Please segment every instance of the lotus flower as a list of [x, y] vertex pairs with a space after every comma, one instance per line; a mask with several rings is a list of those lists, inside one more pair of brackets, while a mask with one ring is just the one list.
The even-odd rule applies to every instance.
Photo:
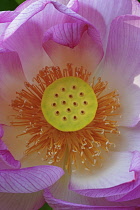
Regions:
[[56, 1], [38, 0], [27, 0], [14, 11], [0, 12], [0, 46], [0, 68], [1, 126], [0, 134], [1, 138], [0, 145], [0, 205], [2, 210], [17, 209], [23, 210], [38, 209], [46, 202], [54, 209], [128, 209], [134, 209], [140, 206], [140, 122], [140, 31], [140, 7], [138, 1], [122, 0], [60, 0]]

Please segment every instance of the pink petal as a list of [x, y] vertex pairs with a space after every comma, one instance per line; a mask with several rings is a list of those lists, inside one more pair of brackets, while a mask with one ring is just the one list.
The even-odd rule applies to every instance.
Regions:
[[[64, 176], [48, 189], [45, 189], [44, 197], [45, 197], [46, 202], [48, 202], [54, 209], [56, 204], [58, 204], [57, 208], [58, 207], [64, 209], [70, 207], [73, 209], [74, 208], [80, 208], [81, 206], [82, 210], [84, 208], [102, 207], [111, 207], [113, 208], [114, 206], [131, 206], [131, 204], [129, 203], [127, 204], [123, 203], [123, 205], [121, 203], [117, 203], [108, 201], [104, 198], [94, 198], [88, 197], [78, 194], [75, 192], [71, 190], [70, 191], [68, 187], [70, 176], [70, 174], [65, 174]], [[136, 201], [135, 204], [137, 204]]]
[[17, 52], [20, 58], [23, 69], [27, 80], [31, 82], [33, 78], [44, 66], [48, 65], [52, 65], [52, 63], [50, 60], [42, 47], [42, 31], [40, 30], [40, 26], [36, 24], [32, 19], [25, 24], [8, 39], [4, 42], [3, 41], [3, 46], [8, 49], [13, 51], [13, 50]]
[[[83, 204], [79, 204], [76, 202], [70, 202], [60, 199], [55, 198], [50, 192], [47, 188], [44, 193], [44, 196], [47, 203], [55, 210], [69, 210], [67, 209], [79, 210], [83, 209], [83, 210], [87, 209], [104, 210], [122, 210], [135, 210], [135, 207], [129, 207], [121, 206], [121, 204], [119, 204], [119, 207], [117, 203], [113, 205], [113, 203], [111, 206], [105, 205], [103, 205], [102, 200], [103, 199], [95, 201], [94, 200], [93, 198], [93, 203], [95, 203], [95, 205], [90, 204], [90, 202], [89, 201], [89, 205]], [[87, 200], [87, 202], [89, 198], [86, 198], [86, 197], [82, 200]], [[78, 195], [75, 195], [75, 199], [76, 199]]]
[[7, 147], [1, 139], [0, 140], [0, 150], [4, 150], [8, 148]]
[[[25, 74], [26, 72], [26, 77], [30, 80], [37, 74], [40, 69], [47, 65], [49, 66], [53, 64], [52, 63], [51, 61], [44, 51], [42, 47], [42, 37], [45, 30], [58, 22], [61, 23], [64, 16], [66, 16], [62, 13], [70, 13], [72, 10], [61, 4], [57, 2], [51, 2], [40, 0], [41, 1], [36, 1], [32, 2], [28, 1], [26, 5], [23, 4], [23, 6], [21, 9], [20, 13], [11, 23], [7, 29], [5, 36], [10, 38], [3, 43], [3, 46], [11, 50], [13, 50], [17, 51], [20, 57]], [[46, 25], [46, 19], [50, 19], [49, 20]]]
[[[118, 124], [121, 126], [135, 126], [138, 122], [140, 119], [140, 99], [139, 101], [140, 93], [140, 88], [134, 85], [130, 85], [123, 87], [122, 87], [121, 83], [119, 87], [119, 83], [118, 81], [118, 85], [114, 87], [116, 88], [117, 87], [119, 95], [121, 110], [121, 114], [120, 112], [121, 117], [122, 118], [118, 119]], [[117, 80], [117, 75], [116, 78]], [[115, 83], [114, 84], [115, 86]]]
[[79, 1], [77, 0], [70, 0], [67, 5], [67, 7], [71, 8], [73, 11], [78, 12], [79, 6]]
[[44, 42], [46, 42], [50, 40], [52, 40], [57, 43], [68, 47], [73, 48], [80, 42], [81, 37], [83, 34], [87, 29], [87, 28], [86, 24], [80, 22], [77, 22], [73, 23], [69, 23], [59, 24], [48, 29], [46, 33], [45, 32]]
[[25, 78], [20, 61], [17, 53], [13, 51], [10, 51], [5, 49], [1, 49], [0, 52], [0, 67], [1, 65], [0, 72], [0, 85], [1, 93], [0, 91], [1, 107], [1, 117], [0, 119], [1, 123], [6, 124], [8, 123], [8, 121], [7, 117], [11, 115], [11, 107], [8, 105], [12, 102], [10, 101], [15, 98], [16, 92], [17, 91], [21, 90], [23, 86], [22, 86], [25, 80]]
[[131, 14], [131, 7], [132, 9], [131, 1], [129, 0], [110, 0], [87, 0], [79, 0], [79, 9], [78, 13], [82, 16], [86, 18], [88, 20], [100, 31], [102, 40], [104, 44], [105, 44], [108, 34], [111, 22], [112, 22], [112, 20], [118, 16], [127, 14]]
[[0, 150], [0, 170], [7, 169], [19, 169], [21, 165], [19, 161], [15, 160], [11, 153], [7, 150]]
[[[55, 65], [58, 65], [62, 67], [65, 67], [67, 63], [71, 63], [75, 66], [79, 67], [82, 66], [93, 72], [94, 70], [97, 66], [102, 58], [103, 54], [102, 46], [101, 44], [99, 35], [95, 28], [91, 26], [87, 25], [87, 23], [83, 22], [77, 20], [76, 22], [72, 23], [66, 23], [57, 25], [47, 30], [44, 38], [45, 44], [44, 42], [44, 47], [47, 53]], [[74, 49], [69, 49], [72, 48]]]
[[4, 11], [0, 12], [0, 23], [2, 23], [11, 22], [19, 13], [18, 12], [10, 11]]
[[140, 67], [139, 69], [140, 63], [139, 58], [140, 50], [140, 46], [136, 43], [140, 43], [140, 17], [126, 15], [128, 16], [123, 16], [118, 18], [113, 21], [111, 27], [109, 36], [108, 43], [105, 60], [104, 68], [105, 74], [112, 74], [116, 76], [118, 75], [123, 78], [119, 82], [119, 83], [123, 82], [124, 85], [127, 85], [133, 82], [134, 77], [140, 74]]
[[104, 164], [101, 169], [94, 171], [93, 169], [93, 173], [80, 175], [82, 174], [77, 172], [73, 173], [71, 178], [70, 189], [80, 194], [91, 197], [104, 197], [119, 194], [123, 194], [129, 191], [135, 187], [135, 180], [134, 173], [129, 171], [130, 166], [132, 158], [132, 154], [130, 153], [122, 153], [112, 152], [114, 153], [109, 152], [108, 156], [108, 160], [106, 157], [106, 162], [104, 162]]
[[135, 189], [126, 194], [122, 195], [115, 196], [111, 197], [108, 198], [109, 201], [122, 202], [127, 201], [131, 201], [131, 200], [140, 198], [140, 184], [139, 186], [135, 188]]
[[[19, 169], [21, 165], [19, 161], [15, 160], [12, 154], [9, 152], [7, 147], [4, 142], [0, 139], [0, 170], [5, 169]], [[0, 138], [2, 137], [4, 132], [1, 125], [0, 126]]]
[[[133, 157], [132, 162], [130, 167], [130, 171], [134, 171], [140, 173], [140, 152], [138, 151], [134, 151], [133, 153]], [[140, 177], [139, 178], [140, 180]]]
[[[71, 10], [71, 9], [62, 4], [61, 4], [58, 2], [43, 0], [39, 0], [34, 2], [21, 11], [21, 12], [11, 23], [8, 27], [5, 33], [5, 39], [6, 39], [10, 36], [22, 25], [28, 20], [35, 15], [44, 9], [45, 9], [46, 5], [50, 7], [49, 8], [50, 10], [48, 15], [47, 16], [49, 15], [49, 17], [53, 14], [54, 10], [53, 8], [54, 7], [57, 15], [57, 10], [62, 13], [68, 15], [72, 17], [74, 17], [80, 20], [85, 20], [86, 22], [86, 19], [85, 19]], [[48, 27], [50, 27], [52, 24], [52, 20], [51, 22], [50, 20], [47, 26]], [[56, 16], [55, 19], [53, 17], [53, 23], [54, 25], [54, 20], [56, 20]], [[59, 22], [61, 20], [60, 18]], [[53, 6], [52, 8], [52, 4]], [[46, 18], [48, 17], [44, 17]], [[49, 25], [50, 23], [51, 25]], [[48, 10], [47, 11], [48, 13]]]
[[[16, 11], [20, 12], [31, 4], [36, 1], [39, 1], [37, 0], [26, 0], [26, 1], [19, 5], [16, 9]], [[58, 0], [56, 1], [62, 4], [67, 5], [69, 2], [70, 6], [71, 8], [71, 6], [76, 4], [78, 0]]]
[[113, 141], [115, 144], [116, 145], [115, 150], [116, 151], [122, 152], [127, 151], [134, 151], [138, 149], [139, 147], [140, 149], [140, 140], [139, 142], [140, 136], [140, 125], [137, 125], [137, 126], [130, 128], [124, 127], [120, 127], [118, 128], [120, 132], [120, 135], [119, 136], [115, 135], [113, 137]]
[[77, 11], [79, 3], [78, 0], [58, 0], [56, 1], [62, 4], [67, 5], [67, 7], [71, 8], [73, 11]]
[[33, 210], [37, 210], [42, 207], [42, 206], [45, 202], [42, 194], [44, 193], [41, 191], [38, 192], [32, 193], [23, 193], [25, 194], [19, 193], [0, 193], [0, 208], [3, 210]]
[[[89, 24], [89, 22], [69, 8], [57, 2], [51, 2], [40, 0], [34, 2], [24, 9], [21, 12], [11, 23], [8, 27], [5, 33], [5, 38], [9, 38], [3, 43], [3, 46], [11, 50], [17, 51], [20, 57], [26, 75], [29, 80], [42, 68], [46, 65], [52, 65], [51, 61], [44, 52], [42, 48], [42, 37], [45, 30], [56, 24], [72, 20], [72, 18], [76, 18], [76, 21], [81, 21], [85, 24]], [[90, 36], [89, 41], [87, 34], [87, 39], [81, 48], [86, 47], [88, 54], [86, 57], [91, 57], [86, 63], [90, 63], [94, 56], [96, 63], [101, 59], [103, 54], [99, 33], [93, 26], [88, 32]], [[44, 21], [44, 16], [46, 20], [48, 16], [50, 20], [46, 25], [46, 21]], [[76, 53], [80, 53], [81, 49]], [[92, 50], [89, 56], [89, 53], [92, 48]], [[82, 62], [85, 63], [86, 59]], [[54, 52], [54, 58], [55, 56], [55, 50]], [[90, 44], [92, 43], [94, 39], [94, 43]], [[84, 57], [86, 53], [82, 56]], [[94, 65], [91, 67], [94, 68]], [[85, 67], [86, 69], [86, 64]]]
[[140, 16], [140, 2], [139, 4], [138, 0], [132, 0], [132, 14], [135, 15]]
[[30, 4], [29, 2], [29, 6], [27, 3], [27, 7], [24, 7], [26, 8], [21, 10], [23, 11], [20, 11], [19, 15], [13, 20], [15, 21], [12, 21], [10, 25], [9, 25], [5, 34], [5, 38], [7, 38], [13, 34], [19, 27], [34, 15], [44, 9], [45, 7], [48, 2], [49, 1], [45, 1], [47, 2], [46, 4], [42, 4], [45, 2], [42, 0], [42, 1], [40, 0], [35, 2], [34, 2]]
[[38, 0], [27, 0], [25, 1], [18, 6], [15, 10], [16, 12], [20, 12], [34, 2]]
[[59, 3], [66, 5], [70, 2], [73, 2], [75, 0], [58, 0]]
[[[5, 126], [3, 126], [4, 134], [4, 135], [2, 139], [5, 144], [10, 151], [13, 156], [15, 159], [20, 161], [22, 165], [21, 158], [23, 158], [25, 156], [24, 151], [27, 149], [26, 144], [27, 140], [27, 136], [23, 135], [22, 137], [21, 135], [19, 139], [17, 136], [17, 135], [21, 134], [23, 132], [23, 128], [16, 127], [10, 126], [3, 125]], [[13, 119], [9, 117], [8, 120]], [[36, 163], [35, 165], [31, 165], [32, 166], [36, 166]], [[28, 166], [30, 167], [30, 165]], [[5, 114], [6, 116], [6, 113]], [[29, 159], [30, 161], [30, 158]]]
[[49, 202], [50, 195], [52, 198], [52, 200], [58, 200], [58, 203], [65, 202], [71, 203], [72, 206], [73, 204], [73, 203], [77, 205], [79, 204], [90, 205], [96, 205], [98, 203], [100, 205], [98, 202], [98, 199], [94, 199], [85, 197], [81, 195], [79, 195], [73, 191], [69, 190], [68, 187], [69, 182], [70, 178], [70, 174], [66, 173], [62, 178], [58, 180], [55, 184], [48, 189], [45, 189], [44, 198], [45, 196], [46, 202]]
[[[1, 65], [0, 74], [0, 80], [1, 98], [2, 96], [4, 100], [9, 101], [11, 100], [11, 94], [13, 97], [13, 93], [14, 91], [14, 95], [17, 90], [17, 86], [19, 88], [23, 87], [21, 85], [22, 80], [23, 81], [25, 81], [25, 79], [21, 64], [17, 53], [16, 52], [4, 49], [1, 49], [0, 52], [0, 67]], [[16, 82], [16, 87], [15, 85]]]
[[118, 113], [119, 115], [115, 117], [115, 121], [116, 119], [118, 124], [120, 126], [127, 126], [132, 127], [136, 125], [140, 119], [140, 99], [139, 101], [140, 95], [140, 88], [133, 84], [126, 86], [124, 79], [125, 78], [121, 76], [123, 75], [113, 74], [112, 73], [111, 71], [109, 75], [109, 70], [108, 72], [105, 70], [101, 77], [102, 77], [103, 80], [108, 82], [108, 86], [110, 89], [111, 90], [117, 90], [117, 91], [119, 95], [120, 108], [118, 111]]
[[[135, 179], [129, 182], [110, 188], [106, 189], [102, 189], [102, 191], [100, 191], [100, 194], [98, 189], [77, 190], [75, 191], [79, 193], [79, 194], [91, 197], [100, 196], [106, 196], [107, 200], [113, 202], [115, 201], [119, 202], [126, 201], [128, 202], [123, 202], [122, 205], [138, 205], [139, 201], [139, 200], [136, 199], [140, 197], [139, 188], [140, 190], [140, 169], [139, 165], [140, 161], [140, 154], [138, 151], [134, 151], [133, 154], [132, 162], [131, 162], [129, 171], [134, 171], [135, 173]], [[119, 175], [116, 172], [117, 176]], [[133, 200], [132, 202], [129, 200]], [[111, 195], [112, 193], [112, 197]], [[120, 170], [119, 171], [120, 173]]]
[[52, 166], [37, 166], [35, 167], [28, 168], [13, 170], [1, 170], [0, 173], [0, 190], [1, 192], [18, 193], [27, 193], [36, 192], [46, 188], [55, 183], [63, 174], [64, 173], [62, 169], [58, 167]]
[[[49, 25], [48, 23], [47, 25], [45, 20], [51, 17], [55, 17], [53, 19], [59, 19], [56, 14], [57, 13], [56, 9], [51, 5], [53, 4], [48, 4], [48, 1], [43, 1], [31, 2], [30, 1], [23, 3], [23, 7], [19, 8], [20, 12], [18, 16], [12, 21], [8, 28], [7, 27], [8, 32], [6, 32], [10, 38], [6, 40], [3, 44], [3, 46], [11, 50], [17, 51], [20, 57], [23, 68], [27, 78], [31, 81], [33, 77], [37, 74], [40, 69], [47, 65], [52, 65], [52, 63], [44, 51], [42, 47], [42, 38], [44, 30], [52, 24], [52, 20], [49, 21]], [[44, 9], [47, 4], [47, 9], [43, 10]], [[21, 29], [19, 27], [22, 25]]]
[[81, 195], [71, 190], [68, 189], [69, 181], [71, 175], [66, 173], [64, 176], [48, 189], [45, 189], [44, 196], [47, 203], [54, 209], [95, 209], [97, 208], [102, 209], [106, 208], [107, 209], [118, 209], [123, 207], [125, 209], [132, 206], [137, 206], [139, 203], [139, 201], [137, 200], [132, 201], [134, 202], [129, 201], [121, 203], [119, 202], [112, 202], [108, 201], [104, 198], [94, 198]]
[[124, 201], [127, 201], [135, 199], [140, 198], [140, 152], [138, 151], [134, 151], [133, 153], [133, 157], [130, 167], [130, 171], [135, 171], [136, 180], [135, 183], [135, 188], [130, 191], [127, 193], [123, 195], [118, 195], [107, 198], [109, 199], [107, 200], [120, 202]]
[[0, 12], [0, 43], [1, 43], [4, 37], [4, 33], [9, 24], [18, 14], [18, 12], [12, 11], [4, 11]]
[[0, 45], [2, 43], [4, 35], [4, 33], [8, 25], [8, 23], [1, 23], [0, 26]]
[[[4, 133], [2, 125], [0, 123], [0, 139], [1, 139]], [[3, 148], [1, 149], [6, 148], [1, 145], [4, 145], [0, 143], [0, 149]]]
[[132, 127], [136, 125], [140, 119], [140, 99], [139, 101], [140, 95], [140, 88], [135, 85], [132, 84], [127, 86], [125, 85], [125, 81], [123, 81], [123, 79], [122, 75], [115, 75], [115, 73], [112, 75], [107, 76], [108, 74], [108, 72], [106, 76], [102, 75], [102, 79], [106, 81], [108, 81], [109, 87], [113, 90], [117, 90], [119, 95], [120, 109], [118, 113], [120, 115], [114, 119], [118, 120], [117, 121], [119, 126], [127, 126]]
[[140, 99], [139, 101], [140, 93], [138, 86], [133, 85], [135, 77], [140, 74], [140, 67], [139, 69], [140, 63], [139, 58], [140, 50], [140, 46], [136, 43], [140, 43], [140, 18], [135, 16], [124, 16], [120, 17], [113, 21], [110, 32], [109, 38], [105, 60], [100, 67], [101, 72], [100, 76], [105, 80], [107, 80], [111, 89], [117, 89], [119, 94], [121, 109], [122, 117], [119, 121], [119, 125], [128, 126], [133, 126], [137, 124], [140, 118]]

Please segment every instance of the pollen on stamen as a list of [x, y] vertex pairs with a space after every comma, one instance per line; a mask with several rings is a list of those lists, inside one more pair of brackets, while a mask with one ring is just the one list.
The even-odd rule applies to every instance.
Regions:
[[[16, 99], [12, 101], [11, 106], [17, 113], [14, 117], [14, 119], [11, 123], [12, 126], [18, 126], [23, 127], [23, 133], [18, 135], [19, 139], [21, 135], [28, 135], [27, 148], [25, 152], [26, 155], [30, 155], [32, 153], [45, 154], [42, 160], [49, 164], [58, 165], [65, 161], [64, 168], [68, 170], [73, 170], [72, 162], [76, 169], [79, 164], [84, 165], [85, 170], [90, 170], [90, 168], [97, 164], [99, 160], [102, 155], [102, 151], [109, 151], [112, 145], [114, 148], [115, 144], [109, 138], [109, 134], [120, 134], [117, 128], [117, 122], [115, 118], [118, 114], [119, 106], [120, 108], [119, 96], [118, 92], [115, 90], [108, 92], [107, 88], [109, 83], [103, 82], [101, 78], [93, 78], [93, 81], [91, 85], [97, 98], [98, 102], [98, 108], [95, 116], [91, 123], [85, 127], [80, 130], [72, 132], [65, 132], [58, 130], [48, 123], [43, 116], [41, 108], [41, 104], [42, 96], [46, 87], [53, 83], [56, 80], [60, 78], [72, 76], [74, 77], [78, 77], [87, 82], [90, 76], [90, 73], [82, 67], [78, 68], [79, 67], [73, 68], [71, 64], [68, 64], [66, 69], [61, 70], [59, 67], [46, 67], [40, 71], [34, 79], [33, 77], [33, 84], [25, 83], [25, 89], [24, 89], [17, 93]], [[66, 113], [70, 111], [70, 109], [66, 107], [66, 102], [62, 101], [61, 103], [65, 107]], [[77, 84], [70, 87], [72, 91], [76, 91], [78, 87]], [[83, 99], [82, 103], [84, 108], [89, 103]], [[59, 94], [56, 92], [53, 98], [59, 98]], [[49, 106], [56, 108], [55, 101]], [[73, 107], [77, 106], [77, 102], [75, 100], [73, 103]], [[84, 98], [83, 92], [79, 92], [81, 93], [80, 98]], [[55, 114], [59, 114], [59, 110], [54, 111]], [[62, 92], [65, 92], [65, 88], [64, 90], [62, 86]], [[75, 114], [73, 119], [78, 117]]]

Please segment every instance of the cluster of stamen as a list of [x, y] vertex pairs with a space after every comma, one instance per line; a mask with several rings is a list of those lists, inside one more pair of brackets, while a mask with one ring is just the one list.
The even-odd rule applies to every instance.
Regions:
[[[98, 107], [94, 118], [91, 123], [86, 126], [80, 130], [72, 132], [64, 132], [59, 130], [55, 128], [46, 121], [42, 113], [41, 106], [41, 102], [43, 94], [46, 88], [56, 80], [60, 78], [71, 76], [80, 78], [87, 83], [90, 75], [83, 67], [73, 69], [71, 64], [67, 64], [67, 69], [62, 70], [58, 67], [45, 67], [45, 69], [41, 70], [33, 80], [33, 84], [26, 82], [25, 85], [25, 89], [24, 89], [17, 93], [17, 96], [15, 100], [13, 100], [11, 105], [13, 109], [17, 111], [17, 115], [13, 117], [16, 118], [10, 123], [14, 126], [23, 126], [23, 132], [17, 136], [28, 134], [29, 138], [26, 147], [25, 155], [36, 152], [45, 154], [43, 160], [47, 161], [46, 164], [51, 164], [58, 165], [63, 162], [65, 169], [71, 170], [73, 164], [76, 169], [80, 163], [85, 169], [89, 170], [91, 166], [95, 165], [103, 150], [107, 152], [112, 144], [108, 138], [108, 133], [119, 134], [117, 127], [117, 121], [113, 120], [114, 116], [119, 114], [115, 111], [120, 107], [118, 96], [118, 94], [115, 90], [106, 94], [107, 88], [107, 82], [102, 82], [101, 78], [93, 79], [92, 87], [97, 98], [98, 103]], [[53, 104], [52, 102], [52, 107], [56, 107], [55, 101]], [[67, 112], [71, 112], [71, 108], [67, 108]], [[83, 110], [81, 110], [81, 115], [85, 114]], [[55, 115], [59, 115], [59, 111], [56, 111]], [[89, 102], [85, 101], [83, 102], [85, 105]], [[64, 115], [63, 121], [67, 120]], [[76, 120], [77, 116], [74, 116], [74, 120]], [[76, 86], [73, 86], [73, 89], [76, 89]], [[81, 92], [81, 98], [84, 93]], [[66, 100], [61, 102], [65, 104]], [[58, 97], [57, 92], [55, 97]], [[75, 102], [74, 106], [78, 105]], [[66, 91], [63, 88], [62, 91]]]

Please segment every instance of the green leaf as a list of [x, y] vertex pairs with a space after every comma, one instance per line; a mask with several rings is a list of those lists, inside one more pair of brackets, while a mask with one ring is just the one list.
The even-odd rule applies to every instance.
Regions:
[[19, 4], [20, 4], [26, 0], [14, 0]]
[[13, 10], [18, 6], [17, 2], [14, 1], [16, 0], [0, 0], [0, 11]]
[[52, 208], [46, 203], [45, 202], [44, 206], [39, 209], [40, 210], [52, 210]]

